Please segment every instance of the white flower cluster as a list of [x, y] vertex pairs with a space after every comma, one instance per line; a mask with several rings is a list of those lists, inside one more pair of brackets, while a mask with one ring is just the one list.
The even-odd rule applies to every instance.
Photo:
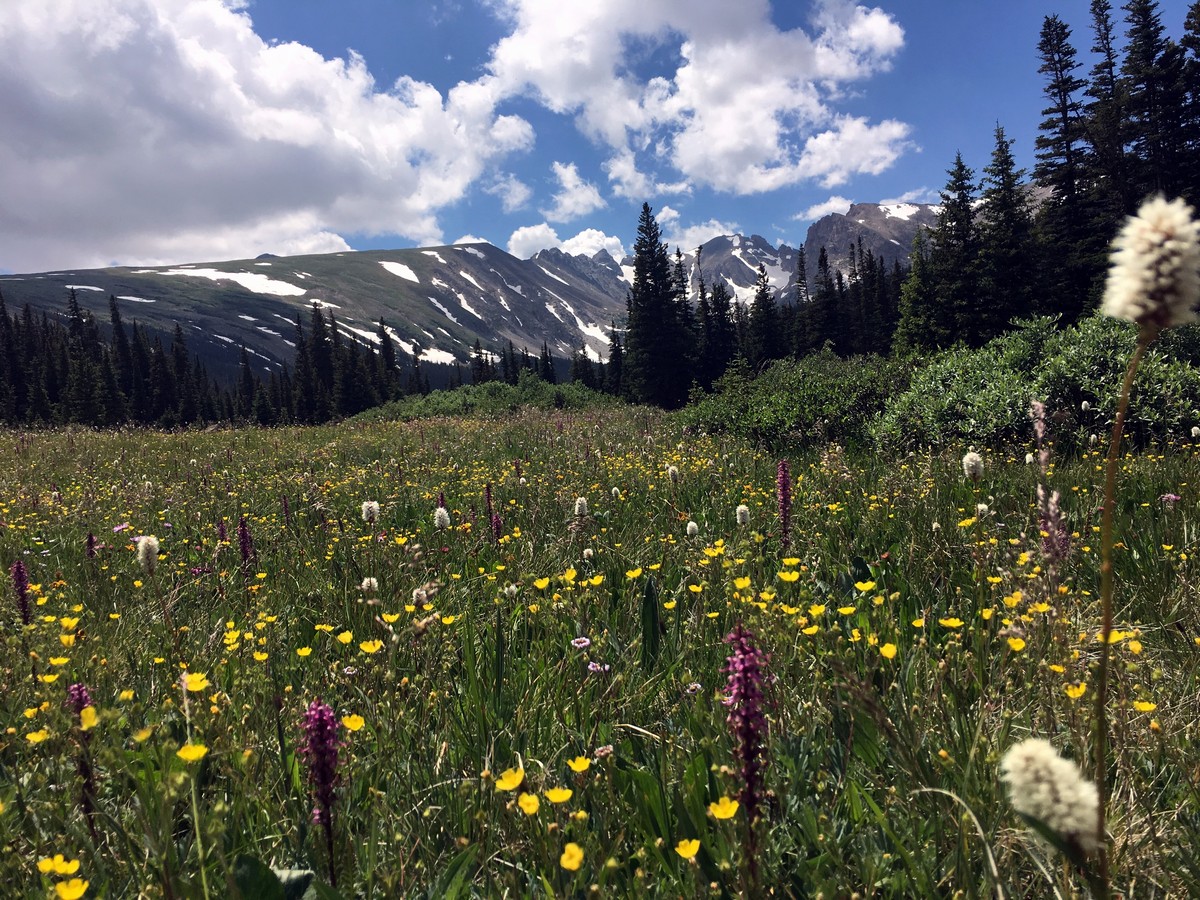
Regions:
[[376, 501], [363, 501], [361, 513], [363, 521], [368, 524], [372, 524], [376, 522], [380, 514], [380, 504]]
[[575, 500], [574, 509], [574, 515], [578, 517], [588, 516], [589, 512], [588, 502], [586, 498], [581, 496]]
[[1048, 740], [1032, 738], [1010, 747], [1001, 762], [1001, 777], [1008, 785], [1013, 806], [1017, 811], [1040, 821], [1066, 840], [1073, 840], [1084, 852], [1093, 852], [1098, 849], [1098, 817], [1099, 801], [1097, 787], [1083, 775], [1074, 763], [1060, 756]]
[[1200, 224], [1194, 220], [1192, 208], [1180, 198], [1169, 202], [1160, 195], [1146, 200], [1135, 215], [1128, 218], [1113, 243], [1112, 263], [1101, 308], [1103, 314], [1143, 325], [1147, 324], [1163, 327], [1183, 325], [1196, 319], [1196, 304], [1200, 299]]
[[982, 477], [984, 465], [981, 455], [972, 448], [969, 452], [964, 455], [962, 459], [962, 466], [964, 475], [974, 481], [978, 481]]
[[155, 535], [144, 535], [137, 540], [137, 555], [139, 563], [147, 575], [154, 575], [156, 568], [160, 551], [160, 543]]
[[450, 528], [451, 524], [450, 514], [444, 506], [439, 506], [435, 509], [434, 516], [434, 522], [435, 528], [442, 530]]

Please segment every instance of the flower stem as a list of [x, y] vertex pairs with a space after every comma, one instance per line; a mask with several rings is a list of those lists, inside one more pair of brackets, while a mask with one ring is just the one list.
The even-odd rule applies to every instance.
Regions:
[[1108, 727], [1106, 709], [1110, 647], [1109, 641], [1113, 626], [1113, 522], [1116, 492], [1116, 474], [1125, 419], [1136, 373], [1148, 347], [1158, 335], [1159, 327], [1145, 323], [1139, 332], [1136, 348], [1129, 362], [1119, 398], [1106, 465], [1105, 499], [1102, 517], [1101, 608], [1101, 646], [1098, 670], [1095, 714], [1096, 730], [1094, 750], [1095, 780], [1099, 796], [1097, 825], [1099, 880], [1104, 889], [1103, 897], [1108, 895], [1109, 876], [1106, 834]]

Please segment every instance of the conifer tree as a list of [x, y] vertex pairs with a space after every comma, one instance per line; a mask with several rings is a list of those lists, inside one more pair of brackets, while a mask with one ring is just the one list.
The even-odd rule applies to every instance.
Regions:
[[1012, 151], [1013, 140], [1007, 138], [1003, 128], [998, 124], [994, 131], [995, 143], [990, 162], [984, 170], [980, 235], [979, 276], [980, 293], [977, 314], [976, 343], [982, 343], [1002, 333], [1011, 318], [1032, 315], [1036, 252], [1029, 199], [1022, 183], [1023, 171], [1017, 168]]
[[960, 151], [948, 173], [949, 179], [941, 194], [941, 212], [932, 233], [929, 266], [933, 286], [939, 305], [934, 330], [935, 346], [947, 346], [962, 339], [971, 345], [979, 345], [982, 335], [977, 305], [979, 254], [979, 236], [974, 210], [975, 192], [974, 173], [964, 162]]

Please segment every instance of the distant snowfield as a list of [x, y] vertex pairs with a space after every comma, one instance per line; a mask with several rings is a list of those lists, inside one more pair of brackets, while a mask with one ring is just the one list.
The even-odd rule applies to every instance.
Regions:
[[896, 218], [903, 220], [907, 220], [919, 210], [918, 205], [907, 203], [901, 203], [897, 204], [885, 205], [880, 207], [886, 216]]
[[230, 273], [212, 269], [189, 268], [180, 266], [160, 273], [166, 275], [201, 277], [216, 281], [232, 281], [252, 292], [280, 296], [300, 296], [307, 293], [307, 289], [285, 282], [269, 278], [261, 273], [241, 272]]
[[85, 285], [79, 285], [69, 284], [64, 286], [69, 289], [102, 292], [105, 290], [100, 287]]
[[419, 278], [411, 268], [401, 263], [390, 261], [380, 261], [379, 264], [392, 274], [418, 284], [420, 283]]
[[455, 249], [471, 254], [481, 259], [485, 259], [485, 254], [476, 248], [467, 246], [456, 246]]
[[429, 256], [435, 259], [440, 263], [447, 264], [445, 259], [435, 250], [421, 250], [422, 254]]
[[436, 364], [450, 365], [457, 363], [457, 358], [450, 352], [434, 348], [430, 348], [422, 351], [419, 358], [424, 361], [427, 361]]
[[[461, 324], [459, 321], [440, 301], [433, 297], [428, 297], [429, 301], [449, 319], [457, 325]], [[434, 336], [430, 335], [431, 339]]]
[[140, 303], [153, 303], [157, 301], [154, 299], [149, 299], [135, 296], [125, 295], [118, 295], [118, 299], [123, 300]]
[[474, 277], [464, 270], [460, 270], [458, 274], [463, 278], [469, 282], [476, 288], [482, 291], [483, 289], [474, 278]]

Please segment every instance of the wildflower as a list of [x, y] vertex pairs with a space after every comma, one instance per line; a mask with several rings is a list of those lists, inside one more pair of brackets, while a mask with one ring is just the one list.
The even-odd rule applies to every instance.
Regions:
[[582, 650], [586, 649], [592, 644], [589, 638], [585, 636], [580, 636], [570, 642], [575, 649]]
[[1056, 566], [1065, 561], [1069, 554], [1071, 542], [1070, 532], [1060, 506], [1060, 496], [1058, 491], [1047, 491], [1044, 485], [1040, 484], [1036, 487], [1039, 509], [1039, 525], [1042, 536], [1042, 551], [1051, 564]]
[[[766, 767], [765, 746], [767, 723], [765, 714], [763, 688], [767, 656], [755, 646], [754, 635], [739, 623], [725, 639], [734, 648], [723, 671], [728, 674], [726, 703], [731, 709], [727, 719], [737, 744], [736, 752], [741, 764], [742, 789], [739, 802], [745, 806], [749, 823], [753, 826], [759, 818], [760, 811], [763, 771]], [[754, 831], [752, 826], [750, 833], [750, 846], [746, 848], [749, 855], [753, 857]]]
[[571, 770], [578, 774], [585, 772], [590, 766], [590, 760], [584, 756], [577, 756], [567, 762]]
[[336, 887], [336, 875], [334, 867], [333, 832], [335, 790], [338, 780], [338, 751], [341, 744], [337, 733], [339, 724], [332, 708], [315, 698], [309, 706], [303, 718], [302, 724], [304, 739], [299, 751], [308, 761], [308, 779], [314, 793], [313, 823], [323, 826], [330, 867], [330, 882]]
[[23, 625], [29, 625], [32, 620], [29, 599], [29, 590], [30, 584], [27, 570], [22, 560], [17, 560], [12, 566], [10, 571], [18, 609]]
[[690, 860], [694, 858], [699, 850], [700, 843], [699, 839], [683, 839], [678, 842], [675, 849], [677, 854], [685, 860]]
[[1025, 461], [1026, 465], [1031, 465], [1035, 460], [1035, 455], [1031, 452], [1026, 454]]
[[688, 537], [697, 537], [699, 530], [699, 525], [694, 521], [689, 521], [686, 526], [686, 533]]
[[614, 500], [619, 500], [621, 496], [620, 488], [615, 486], [611, 490], [611, 495]]
[[78, 859], [68, 860], [60, 853], [55, 854], [53, 858], [48, 857], [37, 860], [37, 868], [42, 874], [73, 875], [78, 871], [80, 864]]
[[613, 745], [609, 744], [607, 745], [603, 745], [597, 748], [594, 753], [594, 758], [600, 760], [608, 757], [612, 755], [614, 751]]
[[750, 517], [750, 511], [748, 506], [744, 504], [737, 505], [735, 512], [735, 518], [738, 525], [743, 526], [748, 525]]
[[204, 744], [187, 743], [180, 747], [176, 752], [177, 757], [188, 763], [199, 761], [208, 753], [208, 749]]
[[363, 501], [361, 509], [361, 513], [363, 521], [368, 524], [373, 524], [377, 521], [380, 514], [380, 504], [376, 501]]
[[680, 476], [678, 468], [672, 464], [667, 467], [667, 474], [670, 481], [674, 484], [678, 483]]
[[1136, 215], [1129, 217], [1113, 242], [1114, 250], [1101, 309], [1102, 314], [1144, 325], [1160, 328], [1185, 324], [1195, 319], [1195, 307], [1200, 295], [1200, 224], [1193, 220], [1193, 209], [1180, 198], [1169, 202], [1160, 195], [1144, 201]]
[[374, 577], [366, 577], [361, 581], [360, 590], [366, 594], [375, 594], [378, 590], [378, 580]]
[[588, 672], [594, 674], [603, 674], [609, 672], [612, 667], [608, 664], [604, 664], [593, 660], [588, 663]]
[[962, 465], [964, 476], [975, 482], [979, 481], [983, 473], [983, 458], [972, 448], [962, 457]]
[[791, 483], [788, 462], [780, 459], [777, 469], [777, 501], [781, 535], [781, 546], [786, 548], [790, 546]]
[[137, 554], [139, 563], [147, 576], [153, 576], [156, 569], [160, 547], [157, 537], [153, 535], [144, 535], [137, 540]]
[[1080, 408], [1082, 412], [1087, 412], [1091, 410], [1091, 405], [1089, 401], [1085, 400], [1081, 402]]
[[496, 790], [505, 792], [514, 790], [522, 784], [524, 777], [524, 768], [510, 768], [505, 770], [495, 782]]
[[253, 540], [248, 522], [244, 515], [239, 520], [237, 531], [239, 546], [239, 550], [243, 564], [246, 565], [256, 556]]
[[355, 714], [343, 716], [340, 723], [349, 731], [356, 732], [362, 729], [365, 724], [365, 720], [361, 715]]
[[89, 881], [76, 878], [72, 878], [67, 881], [55, 884], [55, 892], [58, 900], [78, 900], [84, 896], [89, 886]]
[[548, 789], [544, 793], [548, 800], [555, 804], [560, 804], [569, 800], [574, 793], [570, 788], [560, 787]]
[[1064, 839], [1085, 852], [1093, 852], [1099, 848], [1099, 836], [1097, 832], [1099, 799], [1096, 786], [1084, 777], [1075, 764], [1059, 755], [1047, 740], [1030, 738], [1010, 748], [1001, 760], [1001, 778], [1008, 785], [1014, 808], [1020, 813], [1043, 823]]
[[517, 801], [518, 805], [525, 814], [530, 816], [534, 815], [539, 811], [540, 805], [539, 798], [534, 794], [522, 792], [519, 796]]
[[588, 502], [585, 497], [580, 496], [575, 500], [574, 509], [574, 515], [577, 517], [583, 517], [589, 515]]
[[1193, 440], [1200, 439], [1200, 426], [1193, 426], [1190, 433]]
[[440, 505], [435, 509], [434, 518], [434, 525], [436, 529], [443, 530], [450, 528], [451, 522], [450, 516], [446, 507]]
[[85, 556], [89, 559], [93, 559], [97, 556], [98, 548], [98, 543], [94, 534], [90, 530], [87, 534], [85, 542]]
[[736, 813], [739, 807], [739, 802], [723, 795], [720, 800], [709, 804], [708, 808], [710, 813], [717, 819], [722, 820], [732, 818]]
[[584, 855], [581, 847], [573, 841], [566, 845], [560, 858], [560, 864], [563, 868], [573, 872], [578, 870], [582, 863]]

